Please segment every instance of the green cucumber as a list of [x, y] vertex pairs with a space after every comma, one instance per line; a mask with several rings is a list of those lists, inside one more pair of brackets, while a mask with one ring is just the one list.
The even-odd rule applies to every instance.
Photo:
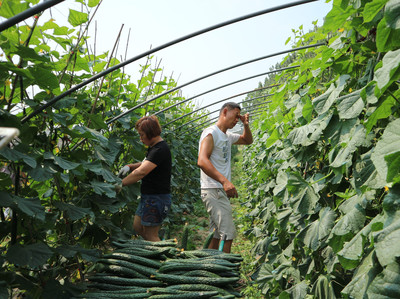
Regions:
[[219, 278], [201, 277], [192, 277], [177, 275], [165, 274], [159, 273], [155, 275], [155, 278], [163, 282], [164, 282], [172, 284], [207, 284], [217, 286], [232, 284], [238, 281], [238, 278], [229, 278], [223, 277]]
[[203, 270], [193, 270], [185, 273], [185, 275], [190, 276], [209, 277], [220, 278], [221, 276], [215, 273], [209, 271]]
[[134, 263], [123, 260], [115, 259], [101, 259], [97, 261], [100, 263], [115, 265], [126, 267], [134, 270], [146, 276], [146, 277], [150, 277], [152, 275], [156, 274], [156, 270], [153, 268], [148, 267]]
[[231, 271], [231, 268], [229, 267], [224, 266], [216, 264], [208, 263], [182, 263], [176, 262], [178, 263], [172, 263], [166, 264], [160, 267], [159, 272], [161, 273], [165, 273], [173, 271], [188, 270], [205, 270], [213, 272], [227, 272]]
[[148, 298], [153, 299], [177, 299], [204, 298], [209, 298], [213, 296], [218, 294], [218, 292], [212, 291], [205, 291], [203, 292], [188, 292], [176, 294], [161, 294], [153, 295], [150, 297]]
[[78, 296], [75, 296], [75, 298], [81, 298], [79, 299], [87, 298], [94, 299], [92, 298], [100, 299], [117, 298], [121, 299], [148, 298], [152, 295], [146, 292], [138, 293], [120, 294], [116, 293], [104, 294], [101, 292], [91, 292], [93, 293], [88, 293], [82, 294]]
[[113, 253], [102, 256], [107, 259], [107, 258], [125, 260], [129, 262], [137, 263], [145, 266], [152, 267], [156, 269], [160, 268], [162, 264], [161, 262], [157, 261], [147, 258], [141, 256], [137, 256], [132, 254], [117, 252], [113, 252]]
[[207, 249], [209, 246], [214, 236], [215, 230], [215, 229], [211, 232], [210, 232], [205, 240], [203, 245], [203, 249]]
[[188, 240], [189, 232], [189, 228], [188, 223], [185, 223], [185, 225], [183, 229], [181, 242], [180, 247], [181, 248], [184, 250], [187, 250]]
[[150, 279], [128, 278], [124, 278], [116, 276], [94, 276], [87, 278], [91, 281], [101, 283], [106, 283], [111, 284], [128, 286], [133, 287], [131, 286], [149, 287], [164, 286], [162, 285], [164, 284], [157, 280]]
[[205, 284], [176, 284], [178, 285], [173, 285], [166, 287], [166, 289], [170, 289], [184, 291], [217, 291], [219, 294], [224, 295], [231, 295], [228, 291], [222, 288]]
[[96, 270], [99, 272], [113, 273], [118, 275], [119, 276], [134, 278], [146, 278], [148, 277], [134, 270], [127, 267], [116, 265], [99, 263], [96, 266]]

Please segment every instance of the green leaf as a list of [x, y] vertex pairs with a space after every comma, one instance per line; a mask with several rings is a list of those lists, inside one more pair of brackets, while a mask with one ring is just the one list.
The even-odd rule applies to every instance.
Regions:
[[35, 79], [35, 81], [40, 88], [52, 90], [59, 88], [59, 85], [57, 77], [48, 69], [40, 66], [36, 65], [30, 68], [29, 69], [29, 70], [31, 74]]
[[279, 140], [280, 136], [278, 130], [276, 129], [274, 129], [270, 136], [268, 138], [266, 144], [265, 143], [266, 148], [270, 148], [275, 142]]
[[74, 205], [61, 202], [55, 202], [54, 205], [59, 209], [62, 211], [67, 212], [68, 219], [71, 221], [79, 220], [86, 217], [88, 214], [91, 218], [95, 216], [94, 215], [90, 208], [84, 208]]
[[92, 125], [93, 123], [94, 128], [99, 130], [102, 129], [107, 129], [107, 126], [102, 115], [100, 114], [90, 114], [88, 115], [91, 122]]
[[385, 8], [385, 16], [387, 24], [393, 29], [395, 29], [399, 30], [400, 28], [400, 2], [397, 0], [389, 0], [386, 5]]
[[11, 196], [11, 195], [6, 192], [2, 191], [0, 191], [0, 207], [11, 207], [14, 201], [13, 200]]
[[325, 129], [328, 125], [333, 114], [326, 113], [328, 114], [320, 114], [317, 118], [313, 119], [310, 123], [304, 126], [298, 127], [292, 130], [289, 134], [287, 138], [295, 145], [309, 146], [317, 141], [320, 137]]
[[345, 86], [347, 81], [350, 79], [350, 75], [341, 75], [337, 81], [336, 80], [335, 84], [331, 84], [331, 85], [327, 91], [319, 97], [315, 98], [313, 102], [314, 108], [318, 114], [322, 114], [329, 110], [329, 109], [339, 96], [339, 95], [343, 90]]
[[342, 7], [336, 3], [341, 2], [339, 1], [334, 1], [334, 3], [331, 10], [326, 16], [324, 20], [324, 26], [323, 24], [324, 32], [335, 31], [336, 31], [340, 28], [344, 26], [343, 25], [350, 16], [356, 12], [356, 10], [351, 5], [344, 7]]
[[89, 8], [90, 7], [94, 7], [97, 6], [100, 1], [101, 0], [89, 0], [88, 3]]
[[381, 268], [377, 259], [375, 251], [373, 250], [365, 257], [363, 259], [360, 265], [356, 270], [350, 282], [342, 291], [343, 294], [348, 294], [351, 298], [360, 299], [364, 299], [366, 294], [367, 290], [372, 282], [381, 270]]
[[365, 245], [374, 225], [383, 221], [382, 215], [378, 215], [351, 239], [349, 242], [345, 243], [342, 250], [338, 252], [339, 260], [341, 264], [345, 269], [350, 270], [356, 268], [359, 264], [364, 255], [366, 249]]
[[311, 185], [309, 185], [307, 181], [303, 179], [299, 173], [293, 173], [289, 175], [288, 185], [288, 189], [292, 196], [290, 199], [290, 204], [293, 209], [304, 215], [313, 214], [317, 203], [319, 198], [319, 195], [314, 189]]
[[90, 183], [95, 193], [100, 195], [104, 194], [108, 197], [111, 198], [115, 198], [116, 194], [115, 190], [114, 185], [109, 184], [107, 183], [95, 181], [91, 181]]
[[368, 298], [400, 298], [400, 265], [397, 263], [393, 263], [384, 268], [383, 270], [374, 280], [369, 287], [367, 292]]
[[393, 82], [399, 78], [400, 74], [400, 49], [394, 51], [390, 51], [385, 54], [382, 60], [382, 67], [377, 70], [374, 75], [374, 79], [373, 80], [377, 82], [376, 88], [379, 89], [379, 94], [383, 94], [386, 90]]
[[88, 21], [88, 14], [71, 9], [69, 9], [69, 14], [68, 21], [73, 27], [78, 26]]
[[387, 178], [387, 182], [394, 182], [396, 183], [400, 182], [400, 151], [395, 153], [387, 155], [384, 157], [387, 164], [388, 170]]
[[65, 170], [70, 170], [74, 169], [79, 166], [80, 166], [80, 163], [76, 163], [76, 162], [69, 161], [58, 156], [54, 156], [54, 160], [55, 164], [59, 165], [59, 166]]
[[319, 218], [310, 224], [303, 230], [299, 233], [298, 237], [304, 244], [306, 246], [314, 251], [317, 251], [323, 243], [323, 242], [329, 235], [331, 230], [334, 225], [336, 216], [334, 211], [333, 211], [328, 207], [324, 207], [319, 213]]
[[22, 198], [17, 196], [13, 196], [14, 201], [20, 211], [21, 211], [27, 215], [38, 219], [44, 221], [45, 219], [45, 210], [40, 201], [39, 198]]
[[307, 99], [305, 104], [302, 110], [302, 115], [307, 122], [310, 122], [312, 117], [313, 109], [313, 105], [310, 99]]
[[374, 18], [385, 5], [387, 1], [388, 0], [377, 0], [370, 2], [365, 5], [363, 13], [364, 21], [365, 23], [368, 22], [372, 21]]
[[0, 16], [1, 16], [8, 19], [9, 18], [13, 17], [20, 13], [21, 13], [26, 10], [29, 9], [29, 4], [28, 2], [24, 2], [20, 3], [19, 1], [2, 1], [0, 12]]
[[351, 119], [359, 116], [362, 111], [364, 108], [364, 104], [363, 100], [360, 95], [361, 91], [361, 89], [346, 96], [337, 99], [338, 103], [337, 109], [338, 107], [339, 117], [342, 119]]
[[400, 219], [396, 219], [398, 220], [394, 222], [380, 231], [373, 233], [375, 244], [376, 253], [380, 264], [384, 267], [390, 265], [388, 264], [397, 263], [396, 258], [400, 258], [400, 246], [397, 245], [400, 243]]
[[400, 119], [397, 119], [388, 124], [381, 138], [376, 145], [375, 149], [371, 156], [371, 158], [377, 170], [381, 177], [387, 178], [388, 173], [388, 169], [387, 165], [385, 161], [385, 156], [398, 152], [400, 147]]
[[358, 125], [350, 131], [350, 133], [348, 136], [349, 139], [344, 141], [344, 145], [338, 145], [334, 150], [330, 151], [329, 155], [330, 165], [331, 167], [338, 168], [348, 163], [351, 164], [352, 157], [354, 152], [356, 151], [359, 146], [363, 144], [365, 140], [366, 130], [362, 125]]
[[34, 269], [42, 266], [52, 257], [53, 253], [47, 245], [43, 243], [36, 243], [34, 244], [28, 245], [24, 247], [20, 245], [13, 245], [9, 248], [7, 252], [6, 257], [10, 263], [20, 266], [28, 266]]
[[383, 101], [380, 101], [377, 108], [376, 109], [368, 118], [366, 125], [365, 123], [366, 130], [367, 128], [367, 133], [371, 132], [372, 129], [380, 119], [385, 119], [389, 117], [392, 113], [392, 109], [396, 104], [396, 102], [394, 98], [390, 96], [386, 97], [383, 97]]
[[35, 168], [37, 164], [35, 159], [24, 153], [19, 151], [18, 150], [19, 147], [16, 147], [12, 149], [5, 147], [4, 148], [0, 150], [0, 155], [9, 160], [14, 162], [18, 161], [22, 159], [26, 164], [33, 168]]
[[356, 206], [341, 217], [332, 230], [332, 236], [329, 242], [329, 244], [335, 252], [339, 252], [343, 247], [343, 243], [347, 242], [353, 238], [364, 226], [366, 218], [365, 215], [365, 211], [358, 203]]

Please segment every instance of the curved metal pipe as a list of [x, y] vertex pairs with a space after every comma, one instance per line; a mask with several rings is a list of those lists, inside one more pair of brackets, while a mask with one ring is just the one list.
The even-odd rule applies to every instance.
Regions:
[[[219, 111], [220, 109], [220, 108], [213, 111], [203, 115], [191, 120], [191, 121], [185, 123], [176, 128], [174, 131], [178, 130], [181, 128], [194, 122], [209, 115]], [[246, 102], [252, 101], [261, 98], [263, 98], [274, 95], [272, 94], [268, 94], [270, 95], [264, 95], [253, 98], [247, 100], [241, 101], [243, 102], [238, 102], [238, 104], [242, 104]], [[200, 108], [195, 111], [198, 111], [204, 109], [205, 107]], [[211, 104], [213, 105], [220, 102], [222, 101], [218, 101]], [[226, 99], [222, 100], [225, 101], [225, 100]], [[209, 104], [208, 106], [210, 106]]]
[[64, 1], [65, 0], [50, 0], [46, 1], [43, 1], [43, 2], [28, 9], [8, 19], [0, 24], [0, 32], [7, 29], [28, 18], [57, 4]]
[[[160, 50], [185, 40], [210, 31], [238, 22], [261, 15], [272, 12], [291, 7], [311, 2], [314, 2], [318, 0], [301, 0], [267, 9], [252, 13], [217, 24], [184, 36], [144, 52], [124, 62], [120, 63], [101, 72], [95, 75], [83, 82], [64, 92], [51, 100], [25, 117], [21, 121], [22, 123], [26, 122], [34, 116], [38, 114], [46, 108], [52, 105], [64, 97], [68, 95], [86, 85], [126, 65]], [[106, 122], [108, 124], [122, 117], [131, 111], [127, 111], [110, 120]]]
[[293, 66], [287, 67], [280, 69], [278, 69], [255, 75], [238, 80], [209, 90], [200, 94], [194, 96], [176, 103], [157, 112], [152, 115], [157, 115], [168, 110], [188, 101], [193, 99], [194, 98], [201, 96], [208, 93], [228, 86], [245, 81], [251, 79], [264, 75], [270, 74], [271, 73], [280, 72], [286, 70], [288, 70], [300, 67], [300, 65], [297, 65]]
[[[292, 52], [309, 48], [321, 46], [327, 44], [324, 42], [311, 45], [300, 47], [278, 52], [253, 59], [231, 66], [211, 73], [200, 77], [185, 83], [181, 85], [166, 91], [132, 108], [131, 108], [122, 114], [125, 115], [141, 107], [162, 97], [168, 94], [178, 90], [184, 87], [204, 79], [226, 71], [257, 61]], [[115, 121], [121, 117], [117, 116], [110, 120], [110, 122]]]
[[[171, 121], [164, 125], [162, 126], [164, 127], [176, 121], [204, 109], [214, 105], [221, 102], [237, 97], [243, 95], [253, 92], [262, 90], [274, 87], [279, 85], [272, 85], [270, 86], [253, 90], [251, 90], [228, 97], [221, 100], [219, 100], [207, 105], [194, 110], [183, 115]], [[243, 103], [245, 102], [244, 100]]]

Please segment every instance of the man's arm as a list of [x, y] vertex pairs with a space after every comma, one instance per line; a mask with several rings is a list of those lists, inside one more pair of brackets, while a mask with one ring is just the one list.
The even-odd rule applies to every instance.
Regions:
[[238, 197], [237, 191], [234, 185], [214, 167], [210, 160], [210, 157], [213, 150], [214, 145], [213, 138], [211, 134], [210, 134], [204, 138], [201, 143], [200, 146], [197, 164], [203, 171], [207, 175], [213, 179], [221, 183], [228, 197]]
[[[145, 160], [145, 161], [133, 164], [131, 164], [128, 166], [134, 165], [131, 169], [135, 166], [137, 166], [133, 172], [132, 172], [126, 177], [122, 180], [122, 186], [125, 186], [133, 184], [139, 181], [154, 169], [158, 166], [152, 162]], [[136, 165], [139, 164], [141, 165]]]
[[249, 113], [248, 113], [244, 115], [240, 115], [240, 118], [243, 124], [244, 128], [243, 134], [240, 136], [237, 142], [234, 143], [237, 144], [248, 145], [252, 144], [253, 140], [253, 139], [249, 124]]

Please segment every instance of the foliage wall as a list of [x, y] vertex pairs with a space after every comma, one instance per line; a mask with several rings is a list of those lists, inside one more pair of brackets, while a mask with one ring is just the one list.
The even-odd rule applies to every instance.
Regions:
[[[153, 67], [152, 56], [145, 59], [135, 80], [120, 69], [82, 88], [45, 109], [36, 116], [24, 122], [25, 117], [58, 95], [109, 67], [119, 63], [116, 52], [93, 54], [93, 37], [87, 36], [87, 29], [99, 0], [82, 2], [82, 11], [68, 10], [68, 25], [60, 25], [53, 19], [44, 19], [40, 14], [0, 33], [0, 126], [15, 127], [20, 130], [19, 139], [0, 151], [0, 297], [6, 298], [14, 288], [14, 295], [21, 291], [29, 298], [69, 298], [75, 282], [83, 279], [87, 265], [96, 260], [101, 252], [107, 250], [108, 240], [130, 238], [133, 233], [132, 222], [140, 189], [137, 184], [126, 188], [117, 195], [113, 185], [121, 181], [115, 174], [124, 164], [142, 160], [146, 150], [141, 143], [134, 127], [136, 120], [142, 116], [170, 106], [183, 99], [177, 91], [167, 94], [113, 122], [108, 121], [123, 112], [151, 98], [177, 86], [175, 79], [166, 77], [157, 63]], [[172, 215], [167, 221], [167, 227], [180, 224], [182, 212], [190, 211], [198, 188], [198, 172], [195, 162], [197, 140], [193, 140], [190, 136], [176, 141], [172, 139], [170, 132], [163, 130], [163, 136], [171, 146], [174, 163], [172, 184], [174, 201]], [[2, 1], [0, 17], [9, 18], [40, 2], [38, 1]], [[162, 125], [177, 115], [181, 115], [195, 109], [191, 104], [178, 106], [158, 116]]]
[[391, 0], [350, 1], [335, 0], [321, 28], [306, 34], [301, 34], [301, 30], [294, 30], [294, 47], [326, 40], [327, 45], [288, 56], [282, 63], [300, 64], [299, 70], [275, 76], [273, 82], [280, 85], [273, 90], [272, 102], [263, 114], [253, 123], [255, 140], [252, 146], [243, 151], [245, 156], [241, 168], [246, 172], [243, 183], [247, 186], [249, 195], [246, 205], [251, 211], [249, 215], [253, 222], [253, 228], [247, 232], [254, 241], [253, 253], [257, 259], [257, 270], [252, 277], [267, 297], [292, 298], [400, 298], [400, 184], [400, 122], [399, 118], [400, 98], [400, 2]]

